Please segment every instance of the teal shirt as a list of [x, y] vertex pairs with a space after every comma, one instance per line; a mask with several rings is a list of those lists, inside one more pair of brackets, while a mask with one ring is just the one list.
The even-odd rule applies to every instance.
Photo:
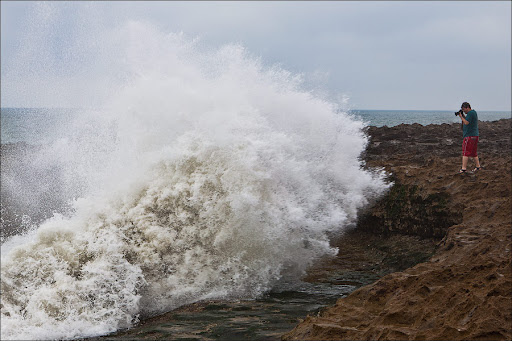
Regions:
[[464, 138], [470, 136], [479, 136], [478, 125], [478, 119], [477, 112], [474, 110], [470, 110], [467, 114], [465, 118], [469, 123], [470, 124], [463, 124], [463, 136]]

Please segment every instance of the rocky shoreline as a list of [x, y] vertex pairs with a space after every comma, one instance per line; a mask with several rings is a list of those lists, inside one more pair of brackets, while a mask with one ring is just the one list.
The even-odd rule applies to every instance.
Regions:
[[458, 174], [461, 161], [460, 151], [461, 133], [459, 124], [447, 124], [422, 126], [417, 124], [392, 127], [369, 127], [368, 132], [371, 139], [365, 158], [369, 167], [382, 167], [392, 174], [395, 186], [388, 195], [363, 215], [357, 229], [383, 235], [406, 234], [426, 236], [444, 236], [434, 256], [429, 260], [401, 272], [392, 273], [369, 285], [360, 288], [316, 316], [309, 316], [294, 329], [282, 336], [282, 340], [365, 340], [369, 339], [408, 340], [470, 339], [512, 340], [512, 269], [511, 132], [511, 119], [479, 123], [480, 137], [479, 154], [484, 170]]
[[[511, 118], [493, 122], [480, 122], [479, 154], [484, 170], [474, 173], [459, 174], [461, 131], [460, 124], [422, 125], [417, 124], [392, 127], [367, 127], [370, 141], [364, 157], [368, 168], [385, 168], [394, 184], [388, 194], [362, 213], [356, 227], [331, 242], [341, 250], [335, 259], [321, 261], [308, 272], [305, 282], [330, 285], [350, 285], [359, 288], [330, 307], [315, 310], [292, 330], [282, 335], [307, 313], [295, 312], [294, 320], [290, 322], [271, 300], [259, 302], [201, 302], [143, 321], [134, 328], [91, 340], [118, 339], [178, 339], [185, 337], [196, 339], [269, 339], [298, 340], [429, 339], [471, 339], [512, 340], [512, 229], [511, 172], [512, 166], [511, 145]], [[30, 154], [35, 147], [20, 145], [2, 145], [2, 167], [3, 175], [16, 175], [5, 165], [14, 165], [24, 159], [13, 159], [17, 148]], [[18, 225], [19, 216], [3, 214], [2, 238], [18, 231], [9, 228]], [[49, 206], [37, 212], [43, 216], [50, 213], [59, 203], [45, 199]], [[218, 316], [233, 314], [232, 322], [219, 322]], [[3, 206], [16, 214], [18, 206]], [[205, 317], [204, 325], [193, 322]], [[259, 323], [261, 328], [253, 330]]]

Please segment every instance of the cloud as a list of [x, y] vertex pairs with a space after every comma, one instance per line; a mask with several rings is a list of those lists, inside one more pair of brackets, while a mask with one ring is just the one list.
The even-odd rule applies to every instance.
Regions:
[[[378, 109], [450, 109], [454, 98], [465, 93], [487, 109], [510, 109], [511, 75], [511, 33], [511, 2], [251, 2], [129, 2], [108, 2], [48, 3], [47, 7], [60, 14], [63, 20], [52, 23], [51, 35], [44, 38], [61, 47], [53, 50], [54, 56], [40, 56], [37, 51], [29, 51], [34, 59], [65, 61], [74, 57], [68, 53], [84, 42], [91, 44], [95, 42], [86, 36], [77, 37], [72, 31], [81, 25], [88, 27], [88, 35], [101, 34], [105, 27], [113, 28], [128, 20], [148, 21], [164, 32], [183, 32], [186, 36], [199, 38], [204, 49], [215, 48], [228, 43], [240, 43], [267, 65], [277, 64], [294, 72], [303, 74], [319, 87], [318, 75], [322, 74], [322, 82], [334, 98], [341, 93], [350, 93], [356, 107]], [[2, 2], [2, 77], [27, 51], [16, 50], [13, 42], [20, 37], [21, 23], [11, 19], [3, 21], [7, 14], [23, 19], [23, 13], [27, 14], [26, 5], [13, 5]], [[61, 72], [70, 72], [81, 64], [76, 56], [74, 62]], [[428, 108], [416, 107], [426, 97], [433, 98]], [[22, 37], [23, 46], [32, 44], [34, 38], [29, 34]], [[471, 76], [471, 81], [464, 82], [460, 77], [465, 74]], [[9, 98], [2, 97], [2, 105], [9, 102]]]

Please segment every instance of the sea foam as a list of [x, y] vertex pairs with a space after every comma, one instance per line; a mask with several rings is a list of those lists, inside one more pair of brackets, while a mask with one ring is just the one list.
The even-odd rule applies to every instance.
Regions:
[[329, 245], [329, 236], [340, 232], [355, 221], [358, 211], [387, 188], [382, 173], [365, 169], [360, 157], [367, 143], [362, 123], [345, 114], [338, 106], [304, 89], [301, 78], [278, 67], [267, 67], [237, 44], [204, 51], [182, 34], [167, 34], [148, 24], [132, 21], [109, 30], [99, 42], [108, 53], [101, 53], [102, 66], [112, 63], [119, 72], [108, 83], [108, 91], [99, 85], [97, 90], [109, 93], [102, 105], [81, 114], [70, 133], [40, 151], [60, 165], [63, 179], [76, 194], [71, 213], [57, 214], [24, 237], [16, 236], [3, 244], [1, 265], [2, 339], [67, 339], [104, 334], [133, 325], [140, 317], [149, 316], [200, 300], [254, 298], [271, 289], [300, 279], [310, 265], [321, 257], [337, 254], [337, 250]]

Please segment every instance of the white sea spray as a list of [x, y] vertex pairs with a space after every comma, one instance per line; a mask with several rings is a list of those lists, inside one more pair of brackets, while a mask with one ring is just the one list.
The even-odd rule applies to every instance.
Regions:
[[286, 281], [298, 280], [318, 257], [337, 254], [329, 244], [329, 234], [339, 232], [355, 221], [358, 210], [387, 188], [382, 173], [365, 170], [360, 157], [367, 143], [362, 123], [340, 111], [338, 106], [303, 89], [300, 77], [277, 67], [267, 68], [241, 46], [229, 45], [205, 52], [181, 34], [166, 34], [146, 23], [130, 22], [105, 33], [98, 43], [102, 46], [101, 69], [113, 62], [117, 71], [115, 91], [98, 86], [97, 92], [106, 91], [110, 94], [102, 105], [79, 118], [72, 132], [41, 152], [43, 158], [55, 160], [70, 190], [80, 194], [73, 204], [72, 214], [56, 215], [25, 237], [15, 237], [3, 244], [1, 268], [2, 339], [67, 339], [104, 334], [129, 326], [139, 318], [205, 299], [254, 298]]

